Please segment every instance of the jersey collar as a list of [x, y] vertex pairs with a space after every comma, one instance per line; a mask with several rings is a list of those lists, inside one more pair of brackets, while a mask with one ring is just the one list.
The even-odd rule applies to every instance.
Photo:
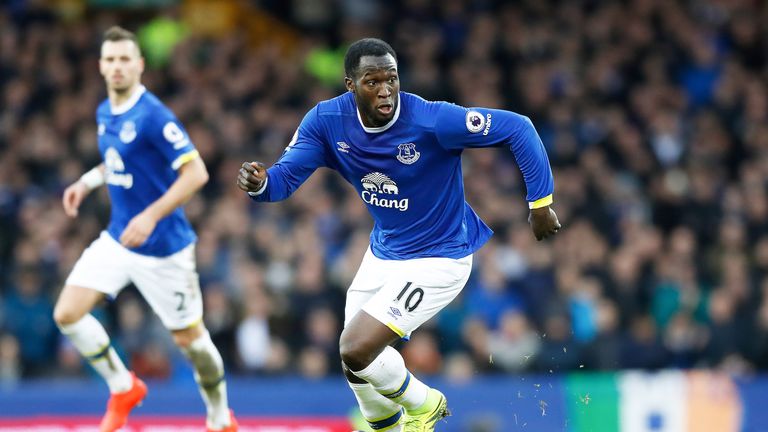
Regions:
[[362, 119], [360, 115], [359, 109], [355, 105], [355, 112], [356, 110], [358, 120], [365, 132], [370, 133], [378, 133], [383, 132], [387, 130], [395, 124], [399, 117], [401, 105], [401, 98], [398, 94], [398, 101], [395, 113], [392, 119], [386, 124], [382, 126], [378, 127], [366, 127], [363, 123]]
[[137, 103], [139, 99], [146, 91], [146, 87], [143, 85], [139, 85], [129, 99], [119, 105], [115, 106], [110, 103], [110, 106], [112, 115], [119, 115], [123, 114], [131, 109]]

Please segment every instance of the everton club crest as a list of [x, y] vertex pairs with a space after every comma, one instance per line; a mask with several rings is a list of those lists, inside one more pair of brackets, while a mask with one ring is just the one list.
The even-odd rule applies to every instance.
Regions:
[[137, 134], [135, 123], [132, 121], [125, 121], [122, 125], [119, 135], [120, 140], [124, 143], [128, 144], [136, 138]]
[[397, 159], [402, 163], [408, 165], [415, 163], [420, 157], [420, 152], [416, 151], [416, 145], [413, 143], [406, 143], [398, 145], [398, 152]]

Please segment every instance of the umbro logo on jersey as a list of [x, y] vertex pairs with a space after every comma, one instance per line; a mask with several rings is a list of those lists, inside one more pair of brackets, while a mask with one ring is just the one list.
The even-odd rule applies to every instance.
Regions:
[[346, 143], [342, 141], [340, 141], [336, 143], [338, 151], [346, 153], [349, 153], [349, 150], [350, 146]]
[[410, 165], [416, 162], [420, 157], [420, 152], [416, 151], [416, 145], [413, 143], [406, 143], [398, 145], [398, 151], [397, 160], [404, 164]]
[[375, 206], [386, 208], [395, 208], [401, 211], [407, 211], [409, 203], [408, 198], [396, 199], [387, 198], [386, 195], [399, 195], [399, 189], [395, 181], [384, 174], [379, 172], [374, 172], [368, 174], [361, 179], [363, 190], [360, 195], [365, 203]]

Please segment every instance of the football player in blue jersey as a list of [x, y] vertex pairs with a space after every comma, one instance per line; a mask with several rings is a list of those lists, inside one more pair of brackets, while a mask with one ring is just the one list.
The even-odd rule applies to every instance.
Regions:
[[557, 233], [561, 224], [552, 208], [554, 183], [549, 161], [538, 134], [528, 118], [510, 111], [482, 108], [467, 108], [444, 102], [431, 102], [400, 90], [396, 53], [386, 42], [368, 38], [352, 43], [345, 56], [346, 94], [320, 103], [308, 112], [280, 159], [268, 169], [260, 162], [242, 163], [236, 184], [256, 201], [278, 201], [289, 197], [319, 166], [334, 169], [353, 185], [375, 221], [370, 246], [347, 293], [344, 329], [339, 343], [344, 372], [367, 421], [375, 431], [433, 431], [437, 422], [450, 413], [443, 393], [424, 384], [408, 371], [400, 354], [390, 345], [408, 335], [450, 303], [462, 291], [471, 271], [473, 253], [485, 243], [492, 233], [465, 201], [461, 165], [462, 150], [470, 148], [505, 146], [512, 151], [525, 180], [530, 211], [529, 221], [535, 238], [541, 240]]
[[106, 82], [108, 97], [97, 109], [98, 143], [104, 162], [86, 173], [64, 191], [63, 204], [67, 216], [75, 217], [82, 201], [92, 190], [107, 183], [112, 204], [110, 225], [83, 253], [67, 279], [54, 310], [54, 319], [61, 330], [108, 384], [111, 395], [99, 429], [103, 432], [116, 431], [124, 425], [130, 412], [147, 394], [145, 383], [129, 371], [116, 353], [104, 328], [90, 311], [107, 296], [114, 297], [132, 281], [172, 334], [175, 342], [192, 363], [199, 388], [207, 408], [207, 427], [209, 431], [237, 431], [237, 424], [228, 406], [222, 359], [202, 321], [202, 298], [195, 266], [194, 247], [196, 236], [181, 206], [208, 181], [207, 169], [184, 129], [172, 112], [139, 83], [144, 66], [136, 36], [118, 26], [106, 31], [101, 48], [100, 71]]

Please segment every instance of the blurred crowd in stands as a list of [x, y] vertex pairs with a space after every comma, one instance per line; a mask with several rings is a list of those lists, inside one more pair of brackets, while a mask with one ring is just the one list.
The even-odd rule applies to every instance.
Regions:
[[[464, 152], [465, 195], [478, 214], [496, 231], [492, 240], [477, 253], [473, 275], [460, 297], [401, 346], [409, 366], [418, 374], [445, 374], [460, 381], [484, 373], [712, 367], [740, 375], [768, 369], [768, 30], [768, 3], [750, 0], [501, 1], [437, 0], [257, 1], [259, 16], [278, 30], [256, 39], [236, 22], [228, 32], [202, 34], [184, 23], [183, 11], [87, 9], [72, 13], [17, 0], [0, 11], [0, 384], [37, 376], [77, 376], [91, 373], [57, 330], [51, 317], [53, 303], [77, 257], [107, 223], [109, 204], [105, 187], [90, 195], [76, 221], [65, 217], [60, 204], [62, 190], [99, 161], [94, 110], [106, 93], [97, 67], [101, 31], [116, 23], [136, 31], [161, 14], [182, 28], [167, 58], [152, 63], [142, 81], [180, 117], [208, 166], [212, 181], [185, 208], [199, 235], [197, 254], [207, 325], [231, 373], [323, 376], [340, 373], [337, 339], [341, 329], [345, 291], [365, 251], [372, 223], [359, 197], [336, 173], [321, 169], [285, 203], [254, 204], [233, 184], [241, 161], [275, 161], [309, 107], [343, 92], [342, 56], [347, 42], [372, 35], [389, 41], [398, 52], [402, 89], [432, 99], [511, 110], [530, 116], [548, 150], [556, 181], [555, 203], [563, 228], [555, 239], [536, 243], [528, 225], [524, 185], [508, 148]], [[162, 326], [133, 288], [129, 288], [97, 312], [123, 356], [140, 376], [174, 379], [185, 365]]]

